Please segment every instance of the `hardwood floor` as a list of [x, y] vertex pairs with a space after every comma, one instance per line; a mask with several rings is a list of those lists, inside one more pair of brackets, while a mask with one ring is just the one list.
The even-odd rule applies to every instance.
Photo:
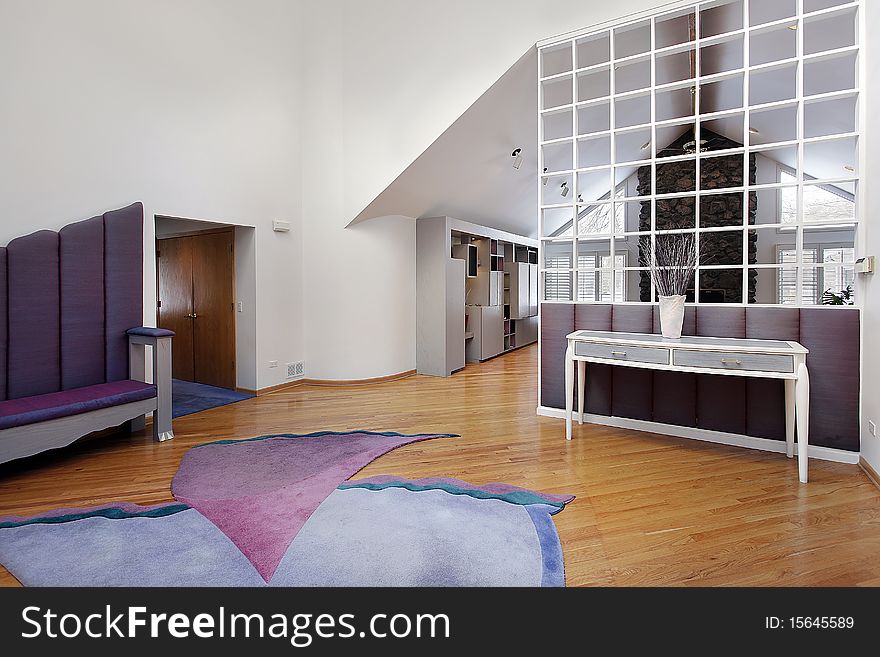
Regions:
[[[466, 369], [448, 379], [420, 376], [368, 386], [333, 387], [301, 386], [174, 420], [175, 441], [154, 444], [146, 433], [91, 440], [59, 453], [0, 467], [0, 515], [27, 515], [59, 507], [94, 505], [118, 499], [145, 504], [171, 500], [169, 483], [185, 450], [207, 440], [248, 437], [267, 433], [357, 429], [460, 433], [461, 438], [427, 441], [401, 448], [375, 461], [355, 477], [389, 473], [411, 477], [443, 475], [481, 483], [499, 481], [550, 492], [575, 494], [578, 498], [555, 518], [564, 549], [568, 585], [880, 585], [880, 492], [857, 466], [811, 460], [809, 485], [799, 485], [796, 462], [781, 455], [591, 425], [575, 426], [574, 441], [566, 444], [562, 420], [536, 417], [536, 347], [530, 347]], [[3, 570], [0, 584], [18, 584]]]

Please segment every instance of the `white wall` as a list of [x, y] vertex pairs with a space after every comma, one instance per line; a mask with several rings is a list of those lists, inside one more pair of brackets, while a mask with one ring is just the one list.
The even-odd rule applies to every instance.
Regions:
[[[869, 434], [867, 424], [870, 419], [880, 425], [880, 277], [880, 272], [866, 278], [861, 291], [863, 295], [862, 396], [862, 410], [861, 455], [876, 471], [880, 473], [880, 434], [876, 437]], [[863, 39], [866, 64], [862, 70], [866, 73], [864, 102], [870, 108], [880, 107], [880, 46], [877, 41], [880, 30], [880, 5], [876, 2], [865, 2], [862, 9], [865, 13], [865, 28], [861, 35], [873, 35], [867, 39]], [[865, 230], [866, 242], [863, 253], [880, 256], [880, 191], [868, 184], [863, 184], [865, 207], [861, 215], [868, 222]], [[865, 132], [860, 148], [862, 163], [861, 179], [868, 181], [876, 179], [880, 172], [880, 137], [875, 121], [867, 120]]]
[[406, 0], [324, 0], [305, 4], [303, 142], [303, 225], [306, 286], [304, 295], [306, 370], [308, 378], [347, 379], [380, 376], [415, 369], [415, 226], [412, 220], [394, 216], [375, 219], [344, 228], [539, 39], [666, 3], [647, 0], [624, 0], [605, 4], [566, 0], [549, 3], [532, 0], [447, 0], [429, 3]]
[[[259, 349], [256, 382], [261, 388], [281, 381], [284, 368], [267, 369], [268, 359], [283, 363], [303, 358], [299, 137], [300, 86], [296, 66], [300, 28], [296, 5], [282, 0], [154, 0], [146, 3], [133, 0], [0, 0], [0, 78], [3, 84], [3, 101], [0, 105], [0, 243], [40, 228], [52, 228], [139, 200], [145, 205], [145, 323], [155, 322], [154, 213], [256, 226], [257, 334]], [[292, 233], [274, 234], [269, 226], [275, 216], [293, 222]]]

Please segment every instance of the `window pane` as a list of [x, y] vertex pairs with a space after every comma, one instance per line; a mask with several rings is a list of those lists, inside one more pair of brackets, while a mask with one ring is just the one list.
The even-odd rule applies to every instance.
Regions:
[[729, 0], [725, 2], [718, 2], [703, 9], [700, 13], [700, 38], [706, 38], [742, 29], [743, 25], [743, 0]]
[[769, 29], [756, 31], [751, 33], [749, 46], [750, 54], [749, 65], [752, 67], [793, 58], [797, 55], [797, 31], [789, 28], [796, 26], [796, 21], [793, 20], [790, 25], [779, 26]]
[[785, 18], [795, 16], [797, 9], [797, 0], [749, 0], [749, 21], [751, 25], [759, 25], [776, 21]]
[[657, 199], [655, 208], [656, 220], [656, 229], [659, 231], [695, 228], [695, 197], [689, 197]]
[[565, 72], [570, 71], [572, 67], [571, 43], [566, 43], [562, 45], [541, 49], [541, 64], [542, 68], [541, 73], [543, 77], [550, 76]]
[[572, 136], [573, 127], [572, 110], [568, 109], [543, 114], [541, 118], [542, 124], [542, 136], [543, 140], [548, 141]]
[[646, 88], [651, 86], [651, 65], [650, 54], [647, 57], [639, 60], [619, 65], [615, 67], [615, 93], [620, 94]]
[[738, 265], [743, 264], [743, 230], [736, 231], [706, 232], [700, 234], [700, 264], [707, 265]]
[[576, 45], [577, 68], [583, 68], [600, 64], [610, 60], [610, 32], [603, 32], [597, 35], [587, 36], [577, 40]]
[[577, 113], [578, 134], [580, 135], [606, 131], [610, 129], [610, 101], [600, 101], [602, 102], [592, 103], [578, 108]]
[[804, 215], [804, 223], [821, 224], [846, 223], [855, 222], [855, 203], [854, 196], [835, 185], [817, 185], [805, 184], [803, 193]]
[[856, 45], [856, 13], [853, 9], [841, 13], [837, 13], [830, 16], [822, 16], [805, 20], [804, 27], [804, 54], [807, 55]]
[[545, 242], [543, 246], [544, 269], [572, 269], [572, 252], [573, 244], [570, 242]]
[[696, 179], [695, 173], [696, 165], [695, 159], [656, 164], [656, 194], [669, 194], [695, 191]]
[[577, 79], [577, 98], [578, 102], [582, 102], [610, 96], [610, 68], [604, 67], [601, 69], [578, 74]]
[[749, 299], [749, 303], [756, 304], [795, 304], [797, 300], [796, 288], [797, 274], [796, 268], [754, 268], [749, 270], [749, 280], [750, 290], [754, 290]]
[[743, 268], [737, 269], [700, 269], [699, 274], [699, 303], [743, 303]]
[[572, 102], [572, 83], [571, 76], [566, 76], [562, 78], [546, 81], [542, 83], [542, 109], [546, 109], [558, 106], [569, 104]]
[[660, 49], [689, 42], [695, 40], [696, 24], [693, 8], [680, 11], [658, 17], [655, 24], [655, 48]]
[[577, 145], [578, 157], [577, 167], [582, 168], [611, 165], [611, 138], [609, 134], [604, 136], [579, 140]]
[[615, 51], [614, 55], [616, 59], [619, 59], [650, 51], [651, 45], [651, 26], [650, 21], [644, 21], [637, 24], [616, 29], [614, 33]]
[[544, 298], [548, 301], [570, 301], [572, 290], [572, 272], [552, 272], [548, 271], [543, 273], [544, 287]]
[[542, 210], [542, 237], [572, 237], [573, 233], [572, 229], [573, 223], [573, 207], [566, 207], [562, 208], [554, 208]]
[[569, 139], [569, 141], [542, 146], [543, 165], [548, 173], [572, 169], [572, 143]]

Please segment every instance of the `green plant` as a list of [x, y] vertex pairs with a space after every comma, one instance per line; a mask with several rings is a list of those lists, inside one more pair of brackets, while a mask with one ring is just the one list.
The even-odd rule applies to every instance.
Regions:
[[854, 305], [854, 291], [852, 286], [850, 283], [846, 288], [838, 293], [832, 292], [830, 288], [823, 293], [821, 301], [823, 305]]

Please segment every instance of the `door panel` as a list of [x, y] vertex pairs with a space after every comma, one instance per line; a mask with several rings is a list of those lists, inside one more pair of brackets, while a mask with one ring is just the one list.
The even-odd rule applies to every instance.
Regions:
[[192, 252], [193, 310], [196, 317], [193, 321], [194, 381], [227, 388], [235, 388], [234, 277], [233, 231], [194, 235]]
[[172, 349], [172, 377], [190, 381], [194, 381], [193, 352], [193, 321], [189, 316], [192, 312], [193, 286], [192, 269], [193, 253], [191, 236], [156, 240], [159, 253], [157, 260], [158, 282], [158, 326], [175, 332]]

